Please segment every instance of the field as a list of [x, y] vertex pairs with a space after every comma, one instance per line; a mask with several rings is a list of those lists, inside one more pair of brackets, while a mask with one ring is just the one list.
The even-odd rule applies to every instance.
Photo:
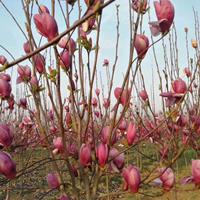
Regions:
[[[38, 199], [51, 200], [55, 200], [55, 198], [58, 194], [58, 190], [50, 190], [47, 185], [46, 176], [51, 169], [50, 161], [48, 155], [47, 151], [44, 149], [35, 149], [24, 152], [26, 153], [21, 152], [20, 156], [15, 157], [18, 163], [18, 168], [23, 168], [26, 166], [31, 166], [22, 172], [25, 174], [21, 176], [15, 180], [12, 180], [8, 185], [10, 188], [10, 199], [15, 200], [33, 200]], [[176, 184], [170, 192], [163, 192], [162, 188], [158, 186], [157, 188], [153, 187], [149, 185], [143, 186], [139, 193], [134, 195], [130, 193], [120, 191], [119, 189], [123, 188], [123, 182], [121, 177], [111, 176], [110, 179], [109, 189], [110, 195], [110, 200], [115, 200], [119, 199], [124, 200], [191, 200], [199, 200], [199, 189], [195, 188], [194, 184], [180, 185], [180, 181], [183, 177], [191, 174], [191, 159], [196, 157], [195, 152], [191, 150], [184, 154], [184, 156], [173, 166], [178, 173], [176, 175]], [[153, 151], [149, 151], [150, 146], [143, 147], [143, 154], [145, 151], [145, 157], [141, 156], [138, 157], [134, 156], [134, 150], [129, 153], [129, 163], [137, 161], [144, 173], [146, 168], [151, 169], [152, 165], [147, 156], [153, 159], [156, 159], [155, 152]], [[103, 194], [106, 190], [105, 186], [107, 180], [103, 179], [99, 186], [99, 191]], [[67, 169], [64, 162], [60, 160], [60, 165], [63, 173], [67, 173]], [[0, 200], [4, 200], [6, 195], [4, 190], [0, 190]], [[35, 161], [39, 161], [42, 157], [43, 162], [35, 163]], [[7, 180], [3, 179], [0, 182], [2, 184]], [[102, 200], [107, 200], [107, 197], [101, 197]]]

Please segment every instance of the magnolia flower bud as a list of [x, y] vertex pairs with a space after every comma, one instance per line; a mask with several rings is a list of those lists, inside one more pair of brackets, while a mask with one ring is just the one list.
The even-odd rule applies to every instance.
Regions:
[[58, 46], [64, 49], [66, 49], [72, 54], [75, 52], [76, 48], [76, 43], [72, 38], [68, 39], [65, 35], [64, 37], [62, 37], [58, 43]]
[[67, 70], [71, 67], [72, 63], [72, 58], [68, 50], [64, 50], [66, 51], [61, 52], [60, 57], [60, 63], [63, 69]]
[[38, 31], [40, 34], [48, 39], [48, 41], [50, 41], [58, 35], [58, 29], [56, 21], [51, 15], [46, 12], [42, 12], [44, 13], [34, 15], [34, 22]]
[[22, 82], [26, 82], [30, 80], [31, 78], [31, 70], [29, 66], [18, 66], [17, 71], [19, 75], [19, 77], [17, 79], [17, 84], [21, 83]]
[[91, 149], [90, 145], [86, 144], [82, 144], [81, 149], [80, 147], [79, 158], [81, 165], [85, 167], [90, 165], [91, 159]]
[[8, 153], [4, 152], [0, 152], [0, 174], [1, 172], [4, 176], [5, 175], [6, 178], [11, 179], [15, 178], [16, 174], [16, 166], [15, 162], [11, 159], [11, 157]]
[[109, 136], [110, 126], [106, 126], [102, 129], [101, 134], [101, 141], [105, 144], [109, 144], [109, 140], [110, 134]]
[[5, 80], [0, 78], [0, 97], [4, 99], [7, 98], [9, 98], [11, 93], [12, 88], [11, 87], [10, 83], [9, 82]]
[[108, 59], [104, 59], [103, 64], [103, 66], [107, 66], [105, 67], [109, 66], [109, 60]]
[[58, 150], [61, 154], [64, 150], [64, 146], [62, 141], [62, 137], [56, 137], [58, 138], [54, 138], [53, 141], [54, 149], [58, 149]]
[[47, 176], [47, 180], [49, 188], [54, 189], [58, 188], [60, 184], [60, 182], [56, 173], [49, 173]]
[[26, 54], [30, 53], [31, 51], [30, 45], [29, 41], [28, 41], [24, 43], [23, 48]]
[[100, 167], [104, 167], [107, 161], [108, 157], [108, 148], [107, 144], [101, 143], [100, 143], [97, 148], [96, 153], [98, 160], [98, 162]]
[[147, 90], [143, 90], [139, 92], [139, 95], [143, 101], [146, 101], [148, 99], [148, 95], [146, 91]]
[[119, 99], [119, 102], [124, 106], [129, 102], [131, 94], [131, 90], [129, 89], [124, 89], [122, 93], [122, 88], [118, 87], [116, 87], [114, 91], [114, 94], [117, 100]]
[[98, 101], [94, 96], [92, 99], [92, 105], [95, 107], [99, 106], [98, 105]]
[[137, 52], [138, 58], [139, 59], [143, 59], [147, 52], [149, 47], [149, 42], [148, 38], [144, 35], [138, 34], [135, 39], [134, 46]]
[[129, 187], [132, 193], [136, 193], [138, 192], [141, 181], [140, 173], [138, 169], [134, 166], [133, 165], [129, 165], [128, 167], [124, 169], [122, 175], [124, 179], [125, 183], [124, 181], [124, 188], [126, 191]]
[[19, 104], [19, 106], [25, 109], [27, 108], [27, 102], [26, 98], [21, 98]]
[[7, 60], [5, 56], [1, 55], [0, 56], [0, 64], [3, 65], [7, 62]]
[[104, 98], [103, 101], [103, 105], [105, 109], [108, 109], [110, 105], [110, 100], [108, 98]]
[[119, 129], [121, 130], [119, 131], [125, 131], [127, 128], [127, 122], [124, 120], [122, 120], [119, 125], [118, 128]]
[[132, 145], [136, 137], [136, 130], [135, 125], [131, 122], [130, 122], [128, 127], [127, 130], [127, 139], [128, 145]]
[[11, 144], [13, 140], [13, 133], [9, 127], [8, 125], [4, 124], [0, 124], [0, 145], [2, 145], [4, 147], [9, 147]]
[[110, 166], [111, 164], [111, 169], [116, 172], [120, 172], [118, 171], [121, 170], [123, 168], [125, 159], [124, 154], [124, 153], [119, 154], [119, 152], [116, 148], [112, 148], [109, 152], [109, 159], [111, 159], [112, 160]]
[[187, 90], [187, 87], [185, 81], [182, 80], [182, 79], [179, 79], [175, 80], [172, 84], [172, 88], [175, 93], [180, 93], [184, 94]]
[[161, 169], [160, 170], [161, 175], [160, 178], [161, 182], [162, 180], [162, 185], [164, 189], [164, 190], [169, 191], [173, 186], [175, 182], [175, 176], [171, 168], [166, 168], [168, 169], [163, 168]]
[[45, 69], [45, 59], [41, 54], [37, 54], [33, 56], [34, 66], [35, 64], [36, 69], [40, 74], [43, 73], [44, 73]]

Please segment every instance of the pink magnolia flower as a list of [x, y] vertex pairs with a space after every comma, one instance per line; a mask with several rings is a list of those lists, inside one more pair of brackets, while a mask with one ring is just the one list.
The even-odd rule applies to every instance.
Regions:
[[97, 148], [96, 153], [98, 160], [98, 162], [100, 167], [104, 167], [107, 161], [108, 157], [108, 148], [107, 144], [101, 143], [100, 143]]
[[174, 81], [172, 85], [173, 92], [177, 94], [183, 94], [187, 91], [187, 87], [185, 81], [182, 80], [182, 79], [178, 79]]
[[143, 90], [139, 92], [139, 95], [143, 101], [146, 101], [148, 99], [148, 95], [146, 91], [147, 90]]
[[90, 165], [91, 159], [91, 148], [89, 144], [82, 144], [81, 149], [80, 147], [79, 158], [81, 165], [85, 167]]
[[123, 170], [122, 175], [124, 179], [124, 189], [126, 190], [131, 189], [129, 190], [133, 193], [137, 193], [138, 192], [141, 181], [141, 178], [139, 170], [134, 166], [133, 165], [129, 165], [128, 167]]
[[168, 98], [167, 99], [167, 106], [170, 106], [174, 104], [179, 102], [185, 94], [187, 92], [187, 88], [186, 84], [183, 80], [179, 78], [179, 79], [176, 80], [172, 82], [172, 88], [170, 92], [164, 92], [160, 94], [160, 96]]
[[110, 134], [109, 135], [110, 127], [111, 126], [107, 126], [103, 127], [103, 128], [101, 132], [101, 141], [105, 144], [109, 144], [109, 140]]
[[31, 70], [29, 66], [18, 66], [17, 71], [19, 75], [17, 79], [17, 84], [18, 84], [22, 82], [28, 82], [31, 78]]
[[75, 52], [76, 48], [76, 42], [72, 39], [74, 38], [67, 39], [69, 38], [65, 36], [63, 37], [62, 37], [58, 43], [58, 46], [64, 49], [66, 49], [72, 54]]
[[132, 0], [132, 6], [133, 10], [139, 13], [145, 14], [147, 7], [147, 0]]
[[0, 124], [0, 145], [2, 145], [4, 147], [9, 147], [12, 143], [13, 139], [13, 135], [14, 136], [12, 131], [8, 125], [4, 124]]
[[58, 188], [60, 186], [60, 182], [56, 173], [49, 173], [47, 176], [47, 181], [49, 188], [54, 189]]
[[48, 41], [50, 41], [58, 35], [58, 29], [56, 21], [51, 15], [45, 12], [43, 13], [34, 15], [34, 22], [38, 31], [40, 34], [48, 39]]
[[42, 73], [44, 73], [45, 69], [45, 59], [41, 54], [37, 54], [33, 56], [33, 61], [37, 71], [41, 74]]
[[162, 180], [162, 185], [164, 190], [168, 191], [174, 186], [175, 180], [175, 176], [172, 169], [170, 168], [165, 169], [167, 168], [161, 168], [160, 171], [161, 176], [160, 177], [161, 182]]
[[119, 123], [118, 129], [121, 131], [125, 131], [127, 128], [127, 124], [126, 120], [121, 120], [120, 125]]
[[70, 52], [67, 50], [65, 50], [61, 52], [60, 57], [60, 63], [63, 69], [67, 70], [71, 67], [72, 63], [72, 58]]
[[103, 101], [103, 105], [105, 109], [108, 109], [110, 105], [110, 100], [108, 98], [104, 98]]
[[111, 160], [110, 165], [111, 170], [116, 171], [114, 172], [119, 172], [119, 170], [120, 170], [124, 167], [124, 163], [125, 159], [124, 153], [119, 154], [119, 152], [116, 148], [112, 148], [109, 152], [109, 160]]
[[92, 105], [95, 107], [99, 106], [98, 105], [98, 101], [94, 96], [92, 99]]
[[109, 60], [108, 59], [104, 59], [103, 64], [103, 66], [108, 66], [109, 64]]
[[68, 143], [67, 150], [69, 154], [70, 155], [76, 157], [74, 158], [78, 158], [78, 152], [77, 145], [73, 143], [69, 144]]
[[10, 155], [11, 154], [9, 154], [5, 152], [0, 152], [0, 173], [4, 175], [7, 179], [11, 179], [15, 178], [16, 174], [16, 165], [14, 161], [12, 159]]
[[110, 133], [110, 128], [112, 127], [108, 126], [106, 126], [102, 129], [101, 134], [101, 141], [105, 144], [109, 144], [110, 140], [110, 134], [112, 134], [111, 139], [111, 144], [113, 144], [117, 141], [116, 132], [117, 131], [114, 131]]
[[172, 24], [174, 19], [174, 15], [175, 11], [174, 12], [174, 7], [170, 0], [160, 0], [160, 2], [155, 1], [154, 4], [155, 9], [158, 21], [156, 22], [150, 22], [150, 28], [153, 36], [156, 36], [160, 34], [161, 33], [163, 34], [169, 32], [169, 30]]
[[1, 98], [5, 99], [10, 97], [12, 88], [11, 87], [10, 83], [7, 81], [1, 78], [0, 79], [0, 98]]
[[132, 145], [136, 137], [136, 129], [134, 123], [130, 122], [127, 129], [127, 139], [128, 145]]
[[116, 87], [114, 91], [114, 94], [117, 100], [119, 99], [119, 101], [124, 107], [129, 102], [131, 94], [131, 89], [123, 89], [123, 93], [122, 90], [122, 88], [118, 87]]
[[7, 60], [5, 56], [1, 55], [0, 56], [0, 64], [3, 65], [7, 62]]
[[28, 40], [27, 43], [26, 41], [23, 45], [23, 48], [26, 54], [30, 53], [31, 51], [30, 44]]
[[145, 35], [137, 34], [135, 39], [134, 46], [136, 50], [138, 57], [138, 59], [143, 59], [145, 56], [148, 50], [149, 46], [149, 41], [147, 37]]
[[53, 141], [54, 149], [57, 149], [58, 152], [61, 153], [64, 151], [64, 147], [62, 139], [62, 137], [56, 137], [58, 138], [54, 138]]
[[100, 112], [98, 111], [94, 111], [94, 114], [98, 119], [100, 115]]
[[195, 184], [196, 185], [200, 185], [200, 160], [192, 160], [192, 171], [193, 181]]

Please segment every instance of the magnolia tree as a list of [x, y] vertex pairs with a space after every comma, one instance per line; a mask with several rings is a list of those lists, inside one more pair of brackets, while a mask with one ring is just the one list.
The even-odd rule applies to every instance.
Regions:
[[[185, 28], [187, 60], [182, 77], [180, 73], [176, 29], [173, 23], [176, 10], [170, 0], [154, 1], [154, 7], [150, 7], [146, 0], [130, 0], [126, 2], [130, 18], [130, 26], [126, 28], [130, 33], [130, 39], [128, 64], [124, 70], [124, 79], [115, 81], [117, 71], [120, 33], [119, 29], [120, 23], [119, 12], [120, 6], [116, 5], [116, 47], [113, 52], [115, 56], [112, 67], [108, 58], [104, 60], [103, 66], [107, 73], [103, 80], [108, 82], [106, 91], [98, 75], [99, 68], [103, 67], [98, 65], [102, 19], [105, 11], [116, 0], [68, 0], [58, 1], [59, 7], [55, 6], [55, 0], [49, 1], [51, 8], [39, 4], [39, 1], [27, 1], [21, 1], [26, 19], [25, 31], [15, 19], [15, 21], [27, 39], [22, 46], [25, 55], [16, 59], [6, 48], [1, 46], [7, 52], [0, 56], [0, 97], [1, 107], [0, 142], [1, 146], [0, 157], [1, 188], [6, 191], [7, 199], [12, 198], [15, 190], [22, 190], [18, 185], [25, 187], [31, 177], [37, 177], [37, 182], [28, 189], [28, 193], [36, 199], [82, 200], [107, 199], [119, 199], [129, 193], [153, 197], [160, 196], [174, 188], [176, 184], [194, 183], [197, 189], [200, 184], [200, 161], [199, 157], [200, 145], [199, 137], [200, 133], [200, 71], [199, 48], [200, 38], [197, 14], [194, 10], [196, 38], [191, 43], [194, 53], [193, 57], [189, 55], [188, 29]], [[141, 69], [143, 61], [151, 50], [153, 54], [159, 83], [155, 86], [159, 87], [159, 99], [155, 95], [156, 91], [153, 87], [150, 94], [146, 88], [146, 81]], [[191, 163], [191, 172], [176, 179], [178, 159], [185, 158], [185, 152], [193, 150], [196, 154]], [[56, 14], [57, 9], [61, 10], [66, 23], [66, 30], [60, 34]], [[164, 55], [164, 69], [161, 69], [155, 46], [162, 43]], [[143, 23], [144, 14], [148, 16], [151, 35], [144, 34]], [[18, 75], [16, 80], [8, 73], [10, 67]], [[150, 10], [155, 10], [157, 19], [150, 20]], [[21, 91], [14, 91], [11, 81], [16, 82]], [[154, 105], [161, 102], [161, 112], [156, 110]], [[8, 7], [0, 1], [4, 8], [14, 18]], [[46, 43], [41, 46], [42, 37]], [[72, 14], [77, 17], [72, 21]], [[188, 163], [186, 159], [185, 164], [189, 169]], [[63, 86], [62, 78], [66, 81]], [[133, 96], [138, 95], [137, 101]], [[45, 171], [40, 168], [46, 166]], [[152, 189], [156, 191], [153, 195]], [[24, 61], [28, 64], [23, 65]], [[37, 40], [40, 35], [40, 41]]]

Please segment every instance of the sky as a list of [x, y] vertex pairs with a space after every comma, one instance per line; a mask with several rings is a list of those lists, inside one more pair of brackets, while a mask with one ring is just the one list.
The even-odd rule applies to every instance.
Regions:
[[[105, 75], [105, 71], [102, 67], [103, 60], [107, 58], [112, 66], [115, 54], [116, 34], [116, 5], [119, 5], [120, 27], [119, 57], [114, 84], [116, 86], [120, 86], [122, 82], [121, 81], [127, 67], [129, 52], [129, 25], [128, 4], [128, 0], [116, 0], [115, 2], [104, 10], [100, 38], [100, 55], [98, 65], [99, 73], [101, 72], [103, 78]], [[175, 8], [175, 24], [178, 38], [179, 56], [179, 65], [183, 68], [187, 66], [186, 52], [185, 47], [185, 35], [184, 28], [187, 27], [188, 29], [189, 42], [195, 38], [194, 29], [194, 20], [193, 9], [200, 10], [200, 0], [171, 0]], [[26, 41], [23, 35], [10, 16], [6, 11], [0, 3], [0, 44], [8, 49], [16, 59], [24, 55], [23, 48], [23, 43]], [[153, 58], [153, 54], [150, 49], [142, 64], [142, 69], [147, 87], [147, 91], [150, 93], [152, 89], [152, 70], [155, 72], [156, 66]], [[25, 17], [22, 9], [21, 0], [2, 0], [2, 1], [10, 11], [23, 29], [25, 29]], [[56, 10], [56, 18], [60, 32], [64, 31], [66, 27], [57, 3]], [[161, 42], [155, 46], [160, 68], [162, 71], [163, 63], [163, 51], [161, 48]], [[150, 39], [150, 33], [148, 23], [148, 15], [145, 13], [144, 20], [143, 31]], [[152, 0], [150, 0], [150, 12], [152, 20], [156, 22], [156, 18]], [[158, 94], [158, 79], [155, 73], [154, 75], [155, 90]], [[4, 54], [10, 62], [12, 59], [4, 50], [0, 48], [0, 55]], [[39, 0], [39, 3], [45, 5], [50, 8], [49, 0]], [[71, 21], [73, 22], [76, 18], [76, 8], [71, 15]], [[39, 41], [39, 35], [36, 31], [33, 23], [33, 30], [37, 40]], [[191, 47], [191, 58], [195, 52]], [[47, 42], [44, 38], [42, 41], [43, 44]], [[34, 14], [37, 13], [37, 8], [34, 9]], [[60, 1], [63, 6], [65, 1]], [[167, 36], [165, 40], [167, 42], [168, 38]], [[24, 64], [29, 64], [26, 61]], [[15, 79], [12, 83], [15, 84]], [[14, 72], [14, 78], [16, 75]], [[75, 39], [78, 39], [74, 36]]]

